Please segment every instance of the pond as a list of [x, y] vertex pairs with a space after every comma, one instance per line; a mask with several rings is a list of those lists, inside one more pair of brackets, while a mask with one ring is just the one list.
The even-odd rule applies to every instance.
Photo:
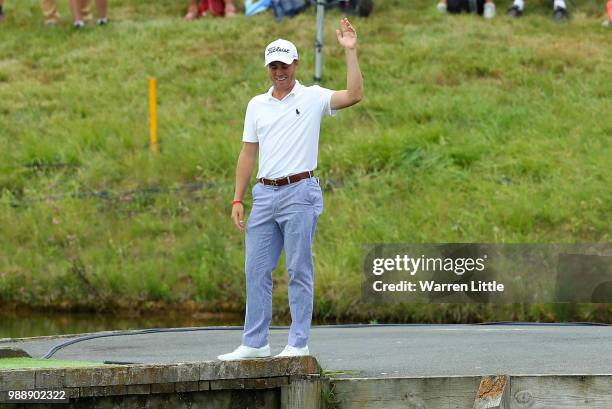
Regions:
[[58, 313], [30, 312], [0, 312], [0, 338], [16, 338], [68, 334], [76, 334], [103, 331], [156, 328], [219, 326], [229, 325], [234, 326], [242, 326], [244, 316], [237, 314], [189, 313], [183, 312], [144, 313], [138, 314], [106, 314], [84, 313]]

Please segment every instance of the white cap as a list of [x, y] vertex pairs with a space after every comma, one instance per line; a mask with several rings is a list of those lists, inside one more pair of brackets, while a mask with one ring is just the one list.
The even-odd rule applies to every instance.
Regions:
[[287, 64], [291, 64], [294, 60], [298, 60], [298, 53], [296, 48], [294, 44], [289, 41], [282, 39], [278, 39], [268, 44], [265, 50], [264, 57], [265, 59], [264, 66], [268, 66], [271, 62], [276, 61], [280, 61]]

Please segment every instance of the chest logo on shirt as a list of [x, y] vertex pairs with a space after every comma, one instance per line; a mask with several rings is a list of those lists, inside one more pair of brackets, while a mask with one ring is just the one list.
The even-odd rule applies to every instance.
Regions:
[[300, 112], [296, 107], [295, 113], [296, 111], [296, 116], [298, 116], [299, 118], [300, 114]]

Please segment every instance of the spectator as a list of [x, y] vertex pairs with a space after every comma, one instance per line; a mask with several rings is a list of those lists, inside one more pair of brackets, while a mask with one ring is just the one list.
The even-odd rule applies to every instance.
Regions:
[[[612, 0], [609, 0], [607, 3], [607, 18], [603, 23], [602, 25], [605, 27], [612, 27]], [[1, 4], [1, 0], [0, 2]]]
[[455, 14], [463, 12], [475, 12], [478, 14], [483, 16], [488, 19], [494, 18], [496, 14], [496, 8], [493, 0], [441, 0], [437, 6], [438, 10], [443, 13], [447, 12]]
[[[41, 6], [45, 20], [45, 23], [50, 26], [54, 26], [58, 23], [60, 19], [60, 15], [57, 7], [56, 0], [41, 0]], [[81, 11], [84, 21], [91, 21], [93, 17], [91, 13], [91, 0], [82, 0], [81, 5]]]
[[1, 24], [4, 20], [5, 19], [3, 7], [3, 0], [0, 0], [0, 22]]
[[[552, 19], [558, 22], [564, 22], [568, 20], [569, 16], [566, 5], [565, 0], [554, 0], [553, 5], [553, 14]], [[513, 4], [508, 10], [506, 14], [511, 17], [515, 18], [519, 17], [523, 14], [524, 6], [524, 0], [514, 0]]]
[[183, 19], [191, 21], [205, 15], [209, 12], [216, 16], [234, 17], [236, 14], [236, 9], [234, 4], [234, 0], [190, 0], [187, 13]]
[[[84, 4], [84, 0], [70, 0], [70, 6], [73, 14], [74, 20], [74, 28], [83, 28], [85, 25], [84, 17], [82, 11]], [[108, 0], [96, 0], [96, 5], [98, 16], [97, 25], [102, 26], [108, 24], [107, 12], [108, 6]]]

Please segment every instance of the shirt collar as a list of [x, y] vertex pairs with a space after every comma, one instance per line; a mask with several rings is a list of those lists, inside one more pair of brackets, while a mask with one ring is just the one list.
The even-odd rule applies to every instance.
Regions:
[[[283, 100], [289, 97], [289, 96], [297, 94], [303, 87], [303, 85], [296, 79], [295, 85], [294, 86], [288, 95], [283, 98]], [[279, 101], [274, 97], [273, 96], [273, 92], [274, 86], [270, 87], [268, 93], [267, 93], [269, 101], [270, 100], [275, 100]]]

